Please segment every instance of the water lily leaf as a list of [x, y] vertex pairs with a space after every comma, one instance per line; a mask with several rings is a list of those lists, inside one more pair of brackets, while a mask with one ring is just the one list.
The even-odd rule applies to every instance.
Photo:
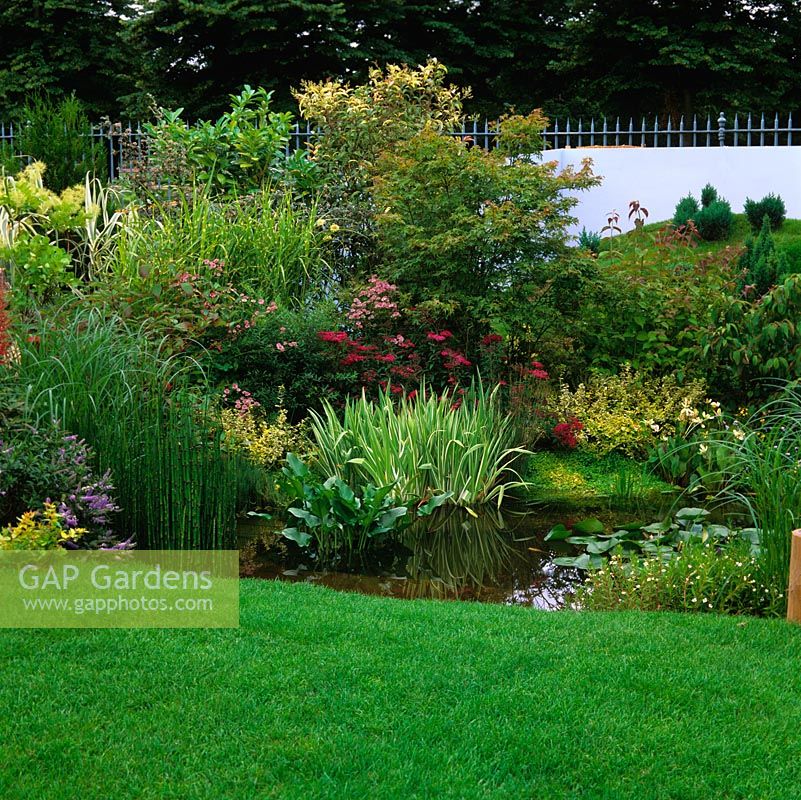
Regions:
[[554, 559], [553, 563], [560, 566], [571, 567], [584, 570], [599, 568], [605, 563], [605, 559], [598, 555], [586, 553], [576, 557], [561, 557]]
[[590, 554], [602, 554], [608, 552], [619, 544], [621, 540], [614, 538], [603, 541], [596, 541], [587, 545], [587, 552]]
[[651, 534], [663, 534], [667, 532], [671, 527], [671, 523], [664, 521], [665, 522], [654, 523], [646, 526], [641, 529], [644, 533]]
[[570, 557], [559, 557], [554, 559], [553, 563], [559, 566], [572, 567], [580, 569], [587, 569], [589, 565], [589, 554], [584, 554], [580, 556]]
[[565, 541], [571, 544], [584, 545], [588, 545], [593, 544], [600, 541], [598, 537], [592, 536], [574, 536], [570, 535]]
[[645, 528], [646, 523], [640, 522], [631, 522], [633, 523], [628, 523], [614, 526], [614, 531], [617, 532], [623, 531], [630, 532], [639, 532]]
[[709, 516], [710, 512], [702, 508], [690, 507], [685, 507], [676, 512], [675, 519], [680, 522], [694, 522]]
[[740, 535], [744, 540], [749, 541], [754, 545], [759, 545], [761, 536], [760, 529], [756, 528], [745, 528], [740, 530]]
[[603, 533], [604, 529], [604, 525], [600, 520], [593, 518], [589, 518], [578, 522], [573, 526], [573, 530], [577, 533], [583, 535], [594, 535]]
[[564, 524], [560, 523], [551, 528], [544, 538], [545, 541], [562, 541], [568, 539], [572, 534], [571, 529], [566, 528]]

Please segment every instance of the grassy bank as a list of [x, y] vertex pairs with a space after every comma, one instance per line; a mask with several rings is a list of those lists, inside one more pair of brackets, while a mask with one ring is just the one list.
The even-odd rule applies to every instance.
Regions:
[[[733, 223], [729, 234], [725, 239], [713, 242], [699, 241], [697, 246], [699, 254], [709, 254], [716, 253], [727, 247], [739, 249], [744, 247], [746, 239], [752, 234], [752, 229], [744, 213], [733, 214]], [[801, 257], [801, 220], [795, 219], [786, 219], [779, 230], [772, 232], [778, 250], [785, 252], [792, 262], [797, 262]], [[632, 252], [639, 246], [637, 237], [632, 231], [613, 239], [614, 248], [623, 253]], [[651, 234], [655, 234], [671, 221], [664, 220], [646, 225], [643, 230]], [[610, 244], [609, 240], [605, 239], [602, 245], [603, 249], [609, 248]]]
[[593, 508], [608, 507], [624, 509], [636, 508], [639, 503], [658, 507], [669, 497], [674, 497], [679, 490], [654, 476], [644, 465], [616, 453], [600, 456], [580, 451], [557, 452], [547, 451], [537, 451], [527, 461], [526, 478], [531, 484], [528, 494], [530, 500], [565, 507]]
[[241, 629], [230, 631], [0, 631], [0, 709], [0, 797], [9, 799], [92, 798], [388, 798], [676, 798], [787, 798], [796, 796], [801, 775], [801, 630], [777, 621], [684, 615], [538, 613], [514, 608], [383, 600], [335, 593], [312, 586], [243, 581]]

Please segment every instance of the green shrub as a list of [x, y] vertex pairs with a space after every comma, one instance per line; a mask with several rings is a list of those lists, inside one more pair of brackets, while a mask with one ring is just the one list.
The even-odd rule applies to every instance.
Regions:
[[707, 371], [711, 385], [715, 385], [720, 396], [727, 396], [731, 402], [756, 401], [763, 400], [775, 392], [776, 382], [801, 378], [801, 327], [797, 324], [801, 315], [801, 275], [789, 275], [780, 283], [761, 297], [749, 298], [726, 297], [712, 309], [712, 318], [700, 336], [701, 352], [707, 360]]
[[701, 190], [701, 204], [702, 208], [706, 208], [719, 199], [718, 192], [711, 184], [707, 183]]
[[692, 195], [689, 194], [680, 200], [675, 209], [673, 219], [673, 224], [678, 228], [686, 225], [689, 220], [694, 220], [700, 209], [698, 202]]
[[733, 217], [729, 203], [718, 196], [717, 190], [708, 183], [702, 190], [702, 202], [700, 207], [695, 197], [690, 194], [679, 201], [674, 212], [673, 223], [677, 228], [685, 225], [692, 220], [702, 238], [707, 241], [718, 241], [727, 237], [730, 233], [733, 222]]
[[771, 231], [771, 223], [767, 213], [763, 217], [761, 231], [755, 240], [750, 235], [746, 241], [746, 249], [741, 258], [739, 264], [743, 274], [741, 287], [745, 294], [755, 293], [757, 297], [764, 295], [788, 273], [790, 268], [785, 254], [777, 250]]
[[[569, 192], [597, 185], [587, 163], [579, 170], [556, 171], [554, 164], [512, 154], [504, 140], [507, 123], [511, 125], [518, 143], [522, 124], [528, 126], [531, 144], [523, 147], [529, 155], [547, 120], [536, 112], [528, 117], [502, 120], [498, 149], [487, 151], [477, 147], [467, 149], [460, 140], [428, 129], [383, 154], [377, 165], [373, 192], [378, 209], [378, 241], [386, 275], [415, 307], [437, 303], [453, 311], [453, 330], [460, 344], [488, 333], [488, 326], [527, 343], [551, 341], [554, 335], [563, 336], [582, 304], [595, 264], [574, 248], [569, 248], [567, 230], [576, 198]], [[550, 362], [555, 357], [542, 346], [539, 353]]]
[[21, 112], [14, 143], [18, 154], [25, 158], [43, 162], [48, 165], [45, 181], [50, 190], [59, 193], [75, 184], [83, 184], [87, 172], [102, 180], [108, 179], [107, 147], [92, 136], [92, 126], [82, 103], [73, 96], [59, 99], [44, 95], [28, 101]]
[[288, 146], [294, 116], [288, 112], [274, 112], [270, 107], [272, 93], [262, 88], [254, 89], [247, 84], [239, 95], [231, 95], [231, 109], [215, 121], [201, 120], [190, 126], [181, 118], [182, 108], [175, 110], [159, 109], [156, 122], [146, 126], [147, 146], [132, 153], [133, 165], [123, 173], [123, 177], [139, 194], [163, 196], [166, 186], [170, 196], [179, 191], [191, 193], [195, 185], [202, 185], [213, 193], [248, 194], [277, 182], [304, 191], [314, 189], [317, 184], [317, 169], [304, 150], [288, 153]]
[[281, 309], [260, 319], [256, 325], [242, 331], [238, 336], [222, 338], [220, 352], [210, 351], [211, 374], [216, 382], [230, 385], [234, 383], [250, 391], [264, 409], [274, 409], [281, 403], [291, 419], [297, 421], [306, 415], [308, 408], [320, 408], [323, 398], [337, 405], [342, 399], [337, 375], [339, 354], [317, 336], [320, 331], [337, 330], [341, 318], [332, 304], [323, 304], [300, 311]]
[[6, 273], [11, 289], [11, 303], [13, 307], [22, 308], [54, 300], [62, 290], [76, 284], [76, 278], [71, 269], [71, 260], [69, 255], [61, 248], [53, 244], [43, 234], [31, 235], [23, 232], [18, 234], [12, 246], [7, 247], [0, 244], [0, 269]]
[[587, 250], [592, 253], [597, 255], [599, 252], [601, 244], [601, 234], [593, 231], [587, 231], [584, 226], [578, 238], [578, 247]]
[[775, 231], [781, 227], [786, 217], [786, 209], [784, 201], [780, 196], [770, 193], [757, 202], [747, 197], [744, 206], [744, 211], [752, 229], [756, 231], [761, 228], [765, 215], [769, 218], [771, 229]]
[[560, 419], [578, 418], [584, 428], [578, 433], [579, 445], [601, 454], [617, 451], [631, 456], [644, 456], [655, 442], [674, 433], [684, 409], [693, 409], [704, 399], [705, 387], [702, 381], [691, 381], [680, 387], [674, 375], [655, 377], [634, 371], [625, 364], [618, 375], [591, 373], [588, 379], [573, 390], [563, 384], [557, 396], [549, 400], [547, 410]]
[[718, 199], [703, 207], [693, 218], [699, 233], [705, 241], [719, 241], [728, 237], [733, 223], [733, 216], [730, 205], [726, 200]]
[[[577, 355], [583, 356], [590, 367], [608, 372], [616, 372], [622, 363], [630, 363], [635, 370], [655, 374], [674, 374], [680, 383], [691, 377], [704, 377], [707, 366], [699, 344], [698, 330], [706, 327], [711, 309], [729, 294], [737, 276], [737, 252], [728, 247], [709, 253], [697, 246], [698, 236], [689, 228], [680, 229], [670, 224], [657, 231], [645, 229], [636, 237], [617, 237], [614, 249], [603, 248], [597, 260], [598, 278], [592, 285], [588, 305], [580, 311], [580, 323], [575, 329], [578, 338]], [[567, 377], [574, 382], [584, 377], [586, 368]]]
[[440, 131], [453, 130], [463, 117], [462, 101], [470, 92], [445, 83], [448, 69], [435, 59], [415, 68], [390, 64], [384, 68], [369, 68], [367, 81], [354, 87], [341, 79], [318, 82], [304, 82], [296, 96], [302, 116], [311, 122], [315, 130], [313, 158], [323, 178], [320, 201], [326, 217], [340, 227], [334, 242], [346, 278], [365, 279], [378, 268], [375, 244], [376, 221], [372, 187], [374, 167], [380, 153], [390, 151], [429, 126]]

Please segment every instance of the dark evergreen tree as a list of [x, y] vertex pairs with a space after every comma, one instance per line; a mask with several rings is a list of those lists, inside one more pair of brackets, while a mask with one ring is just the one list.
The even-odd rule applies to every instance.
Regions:
[[185, 108], [189, 117], [214, 117], [229, 106], [228, 95], [239, 91], [243, 85], [261, 86], [274, 91], [275, 107], [289, 108], [292, 104], [290, 90], [304, 79], [339, 73], [348, 42], [342, 33], [344, 3], [312, 2], [305, 0], [253, 3], [246, 0], [152, 0], [143, 13], [130, 23], [127, 33], [128, 47], [142, 55], [137, 74], [137, 91], [128, 98], [129, 105], [142, 109], [152, 96], [159, 105]]
[[799, 90], [790, 83], [785, 55], [781, 49], [794, 39], [797, 48], [799, 31], [797, 3], [754, 4], [741, 0], [620, 0], [612, 4], [599, 0], [572, 0], [566, 4], [566, 15], [559, 56], [551, 62], [548, 69], [572, 87], [574, 98], [572, 113], [602, 112], [623, 114], [666, 113], [675, 116], [703, 112], [713, 113], [722, 108], [743, 110], [772, 108], [781, 103], [799, 102]]
[[130, 13], [129, 0], [4, 0], [0, 8], [0, 118], [12, 120], [32, 94], [47, 92], [59, 95], [76, 94], [94, 115], [113, 113], [116, 109], [118, 97], [127, 91], [130, 66], [120, 41], [123, 19]]

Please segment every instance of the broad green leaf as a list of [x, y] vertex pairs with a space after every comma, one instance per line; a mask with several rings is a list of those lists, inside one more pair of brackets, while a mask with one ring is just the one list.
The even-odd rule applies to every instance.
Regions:
[[560, 523], [551, 528], [544, 538], [545, 541], [560, 541], [565, 540], [572, 535], [572, 531], [570, 529], [566, 528], [564, 524]]
[[595, 518], [589, 518], [578, 522], [573, 526], [573, 530], [577, 533], [583, 535], [593, 535], [603, 533], [604, 529], [604, 524], [599, 520]]
[[295, 528], [285, 528], [280, 532], [283, 537], [295, 542], [302, 547], [308, 547], [308, 546], [312, 540], [312, 536]]

